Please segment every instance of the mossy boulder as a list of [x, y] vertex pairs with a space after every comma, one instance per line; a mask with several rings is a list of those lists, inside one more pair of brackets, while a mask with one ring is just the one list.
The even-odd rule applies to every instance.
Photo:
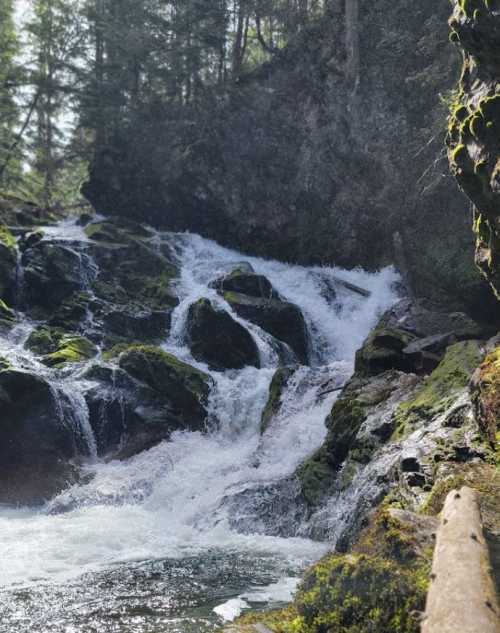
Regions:
[[237, 620], [237, 631], [253, 630], [250, 625], [261, 624], [274, 633], [388, 633], [417, 633], [420, 629], [420, 615], [424, 608], [430, 573], [437, 521], [433, 518], [423, 517], [384, 505], [371, 515], [349, 554], [334, 553], [326, 556], [307, 571], [291, 605], [285, 609], [245, 615]]
[[15, 313], [4, 301], [0, 299], [0, 328], [7, 329], [13, 326], [15, 319]]
[[473, 401], [475, 406], [476, 416], [480, 426], [485, 436], [495, 450], [500, 450], [500, 347], [497, 347], [490, 351], [477, 371], [474, 376], [473, 385]]
[[308, 364], [308, 332], [304, 317], [299, 307], [294, 304], [284, 301], [278, 298], [263, 298], [235, 292], [226, 291], [222, 294], [224, 298], [238, 316], [257, 325], [280, 341], [286, 343], [294, 353], [300, 363]]
[[274, 416], [279, 412], [281, 404], [281, 399], [284, 391], [290, 379], [295, 372], [295, 368], [291, 367], [282, 367], [276, 371], [272, 379], [269, 389], [269, 394], [268, 399], [261, 416], [261, 433], [264, 433], [269, 427]]
[[226, 292], [234, 292], [258, 298], [271, 299], [280, 299], [279, 295], [274, 289], [270, 281], [265, 276], [257, 274], [243, 267], [239, 267], [234, 270], [228, 275], [216, 281], [214, 285], [222, 294]]
[[472, 338], [479, 338], [490, 333], [488, 328], [480, 325], [465, 314], [460, 312], [448, 313], [428, 302], [417, 300], [402, 300], [396, 304], [383, 315], [376, 327], [369, 335], [361, 348], [356, 354], [355, 368], [357, 372], [366, 375], [375, 375], [391, 369], [422, 374], [429, 373], [439, 364], [448, 346], [454, 342]]
[[151, 310], [147, 308], [140, 308], [132, 305], [130, 306], [116, 306], [115, 308], [105, 312], [102, 317], [103, 327], [104, 331], [110, 339], [122, 339], [125, 341], [161, 342], [166, 340], [170, 328], [171, 318], [171, 311]]
[[76, 472], [74, 461], [78, 456], [85, 453], [85, 447], [78, 435], [78, 431], [65, 420], [63, 404], [57, 400], [57, 395], [51, 385], [40, 376], [30, 373], [7, 368], [0, 371], [0, 404], [2, 408], [2, 416], [0, 424], [0, 462], [2, 466], [0, 473], [0, 503], [25, 504], [40, 503], [54, 495], [70, 483], [75, 481]]
[[95, 365], [87, 371], [85, 377], [92, 385], [86, 393], [90, 416], [90, 422], [96, 436], [99, 455], [123, 459], [147, 449], [170, 437], [171, 433], [178, 430], [203, 431], [206, 424], [208, 399], [211, 383], [210, 377], [156, 347], [140, 345], [121, 345], [110, 352], [107, 357], [114, 365]]
[[389, 369], [396, 369], [406, 371], [411, 371], [413, 367], [411, 362], [402, 351], [415, 340], [415, 336], [403, 330], [380, 327], [373, 331], [365, 341], [361, 349], [357, 351], [356, 355], [355, 366], [356, 371], [370, 375], [381, 373]]
[[71, 248], [52, 242], [44, 241], [25, 251], [22, 258], [24, 269], [24, 295], [28, 304], [33, 307], [42, 309], [51, 312], [55, 311], [65, 299], [69, 298], [73, 293], [82, 289], [84, 285], [84, 262], [81, 255]]
[[413, 397], [400, 405], [395, 413], [396, 435], [400, 436], [411, 432], [415, 425], [431, 419], [448, 409], [460, 393], [468, 384], [473, 373], [481, 361], [483, 354], [480, 344], [476, 341], [464, 341], [450, 346], [438, 367], [427, 377], [422, 385], [416, 392]]
[[98, 354], [98, 348], [90, 341], [84, 337], [76, 334], [67, 334], [60, 328], [54, 328], [46, 326], [41, 326], [32, 332], [25, 343], [25, 347], [36, 354], [41, 356], [42, 362], [48, 366], [53, 367], [61, 367], [68, 363], [82, 362], [90, 359], [94, 357]]
[[209, 365], [213, 370], [222, 371], [228, 369], [240, 369], [246, 366], [260, 367], [260, 357], [258, 348], [249, 331], [233, 319], [227, 311], [215, 308], [208, 299], [201, 299], [189, 307], [187, 323], [187, 333], [188, 343], [194, 358]]
[[17, 256], [16, 249], [16, 241], [12, 234], [6, 226], [0, 224], [0, 299], [4, 298], [8, 298], [16, 279]]
[[87, 361], [94, 357], [98, 354], [98, 348], [90, 341], [84, 337], [75, 335], [65, 335], [60, 339], [56, 351], [48, 354], [43, 357], [42, 362], [51, 367], [61, 367], [68, 363], [74, 363]]
[[175, 263], [164, 252], [160, 252], [147, 240], [131, 236], [127, 233], [120, 232], [124, 243], [96, 243], [89, 248], [99, 268], [97, 276], [92, 285], [93, 290], [97, 298], [118, 311], [125, 309], [133, 310], [170, 311], [179, 304], [173, 284], [178, 277], [179, 271]]

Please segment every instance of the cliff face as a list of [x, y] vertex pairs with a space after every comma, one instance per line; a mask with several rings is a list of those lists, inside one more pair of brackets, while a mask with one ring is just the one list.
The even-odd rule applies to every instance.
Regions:
[[141, 112], [97, 157], [84, 191], [99, 211], [143, 219], [170, 229], [190, 229], [249, 252], [304, 263], [333, 263], [346, 267], [360, 265], [371, 270], [396, 261], [414, 292], [473, 310], [488, 303], [489, 290], [473, 266], [473, 243], [463, 197], [450, 176], [442, 147], [447, 109], [439, 98], [453, 86], [459, 73], [459, 59], [448, 39], [446, 24], [449, 11], [448, 0], [425, 0], [420, 3], [358, 0], [335, 4], [324, 18], [310, 25], [273, 60], [222, 93], [207, 93], [202, 102], [173, 116], [158, 111]]
[[474, 231], [476, 239], [476, 262], [492, 286], [496, 294], [500, 299], [500, 66], [500, 3], [496, 0], [462, 0], [454, 3], [454, 12], [450, 22], [451, 32], [450, 39], [458, 43], [464, 52], [464, 62], [459, 86], [451, 112], [449, 124], [448, 145], [451, 168], [460, 186], [474, 204]]

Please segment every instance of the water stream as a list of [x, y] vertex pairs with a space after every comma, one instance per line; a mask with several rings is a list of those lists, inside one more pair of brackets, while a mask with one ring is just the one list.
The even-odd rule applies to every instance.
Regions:
[[[156, 245], [175, 249], [182, 269], [177, 289], [180, 303], [173, 313], [171, 330], [163, 345], [167, 351], [212, 375], [215, 385], [209, 400], [210, 428], [207, 433], [176, 432], [170, 440], [126, 461], [105, 463], [97, 458], [83, 394], [88, 385], [79, 378], [84, 368], [77, 366], [63, 372], [46, 368], [22, 346], [34, 325], [25, 320], [0, 342], [0, 354], [17, 367], [34, 369], [45, 374], [65, 404], [61, 411], [79, 430], [87, 446], [86, 481], [65, 491], [40, 509], [0, 507], [0, 632], [116, 632], [160, 633], [212, 631], [247, 606], [262, 606], [288, 600], [305, 565], [321, 556], [329, 544], [298, 536], [306, 533], [298, 517], [295, 524], [282, 528], [279, 511], [259, 517], [260, 496], [269, 495], [322, 443], [325, 433], [324, 421], [341, 386], [352, 372], [354, 355], [380, 313], [396, 301], [396, 275], [391, 267], [376, 274], [327, 268], [308, 268], [243, 256], [196, 235], [156, 234]], [[310, 331], [312, 365], [298, 369], [284, 395], [280, 413], [262, 437], [259, 430], [260, 417], [279, 358], [271, 337], [256, 326], [232, 315], [250, 331], [260, 350], [262, 367], [214, 373], [193, 359], [184, 339], [188, 306], [202, 296], [231, 312], [231, 308], [209, 284], [244, 260], [257, 272], [266, 276], [281, 295], [301, 307]], [[86, 259], [84, 234], [68, 221], [50, 229], [45, 239], [68, 241], [85, 263], [81, 271], [85, 284], [93, 264]], [[334, 282], [335, 275], [371, 291], [367, 299]]]

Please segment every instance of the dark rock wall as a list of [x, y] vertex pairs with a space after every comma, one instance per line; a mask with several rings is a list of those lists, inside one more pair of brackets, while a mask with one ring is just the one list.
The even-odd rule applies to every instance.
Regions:
[[463, 68], [459, 86], [454, 96], [449, 123], [448, 145], [451, 168], [461, 188], [474, 203], [474, 231], [476, 239], [476, 262], [500, 299], [500, 59], [500, 3], [496, 0], [463, 0], [454, 3], [454, 12], [450, 22], [451, 31], [450, 39], [458, 43], [464, 54]]
[[224, 92], [208, 92], [200, 104], [177, 111], [158, 109], [139, 113], [97, 157], [83, 191], [99, 210], [139, 218], [173, 229], [191, 229], [248, 252], [304, 263], [333, 263], [346, 267], [361, 265], [371, 270], [395, 262], [415, 294], [449, 302], [479, 314], [494, 310], [489, 290], [473, 266], [473, 247], [467, 203], [451, 177], [443, 148], [447, 107], [443, 102], [459, 76], [459, 56], [447, 37], [448, 0], [425, 0], [418, 2], [361, 1], [332, 4], [325, 18], [308, 26], [273, 62], [261, 67]]

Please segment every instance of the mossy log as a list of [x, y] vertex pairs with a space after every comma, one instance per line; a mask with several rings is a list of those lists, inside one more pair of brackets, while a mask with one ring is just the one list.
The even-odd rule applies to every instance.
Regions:
[[489, 553], [483, 534], [477, 492], [467, 487], [463, 487], [459, 490], [452, 490], [447, 497], [441, 516], [426, 607], [426, 612], [422, 627], [422, 633], [500, 633], [500, 624], [498, 603], [490, 569]]

